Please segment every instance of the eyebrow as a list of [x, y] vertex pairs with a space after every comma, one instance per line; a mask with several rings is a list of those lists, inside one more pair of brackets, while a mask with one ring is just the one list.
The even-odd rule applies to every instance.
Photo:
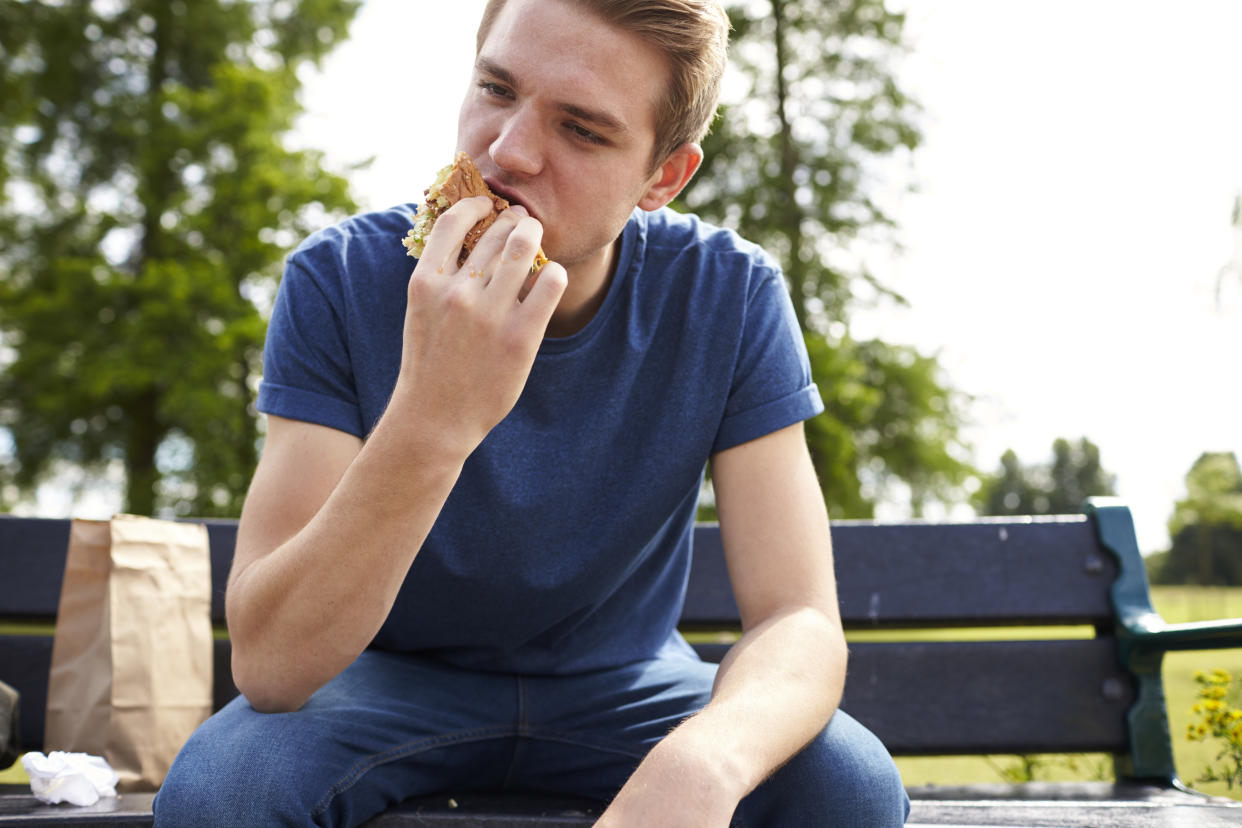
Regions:
[[[608, 131], [620, 134], [629, 132], [628, 127], [618, 119], [605, 111], [567, 102], [559, 102], [556, 106], [568, 115]], [[520, 88], [517, 78], [508, 70], [485, 57], [480, 56], [476, 61], [476, 70], [482, 74], [489, 75], [515, 89]]]

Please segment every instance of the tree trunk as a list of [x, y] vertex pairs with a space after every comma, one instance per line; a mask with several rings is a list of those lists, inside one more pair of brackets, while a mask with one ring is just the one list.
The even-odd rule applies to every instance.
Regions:
[[[158, 420], [159, 391], [152, 385], [142, 390], [128, 408], [129, 430], [125, 452], [126, 474], [125, 510], [131, 514], [154, 516], [156, 500], [156, 485], [160, 477], [154, 456], [163, 436]], [[135, 279], [140, 280], [148, 263], [166, 256], [160, 219], [168, 203], [171, 187], [168, 157], [149, 150], [142, 155], [138, 165], [141, 180], [138, 191], [143, 201], [142, 236], [134, 249]], [[151, 33], [154, 51], [147, 68], [148, 98], [146, 116], [148, 129], [155, 146], [163, 146], [158, 139], [163, 129], [164, 116], [158, 100], [167, 75], [165, 62], [168, 58], [169, 9], [163, 4], [157, 4], [154, 28]], [[135, 289], [132, 301], [140, 306], [145, 300], [141, 290]]]
[[781, 180], [788, 189], [781, 218], [781, 223], [789, 244], [789, 253], [785, 268], [785, 274], [789, 280], [792, 299], [797, 319], [802, 329], [806, 329], [807, 273], [803, 258], [803, 212], [797, 203], [795, 176], [798, 165], [798, 158], [788, 111], [789, 93], [784, 73], [790, 63], [786, 38], [786, 0], [772, 0], [776, 65], [775, 74], [776, 113], [779, 125], [778, 140]]
[[128, 438], [125, 457], [127, 472], [124, 509], [127, 513], [149, 516], [154, 515], [156, 506], [156, 485], [160, 476], [156, 465], [156, 453], [163, 436], [157, 417], [157, 393], [153, 388], [142, 394], [134, 403], [128, 412], [131, 428]]

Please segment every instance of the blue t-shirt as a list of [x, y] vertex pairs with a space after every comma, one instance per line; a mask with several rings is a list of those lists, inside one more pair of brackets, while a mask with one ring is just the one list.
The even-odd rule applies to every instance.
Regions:
[[[544, 339], [517, 405], [472, 454], [405, 580], [392, 611], [371, 647], [435, 655], [464, 668], [546, 674], [593, 670], [687, 649], [675, 632], [689, 570], [693, 521], [704, 468], [710, 455], [813, 416], [823, 409], [779, 268], [761, 249], [724, 230], [666, 209], [651, 213], [635, 210], [623, 232], [615, 273], [599, 311], [583, 329], [569, 337]], [[407, 284], [413, 265], [401, 244], [413, 208], [408, 205], [360, 216], [310, 236], [289, 258], [269, 328], [258, 408], [265, 413], [321, 424], [363, 437], [376, 425], [389, 399], [399, 370]]]

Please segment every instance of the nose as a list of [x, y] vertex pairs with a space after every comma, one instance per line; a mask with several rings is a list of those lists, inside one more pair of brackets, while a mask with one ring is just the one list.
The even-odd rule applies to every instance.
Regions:
[[526, 107], [518, 107], [511, 111], [503, 123], [499, 132], [489, 147], [489, 154], [493, 162], [501, 169], [511, 173], [529, 176], [538, 173], [542, 166], [542, 151], [538, 123], [533, 113]]

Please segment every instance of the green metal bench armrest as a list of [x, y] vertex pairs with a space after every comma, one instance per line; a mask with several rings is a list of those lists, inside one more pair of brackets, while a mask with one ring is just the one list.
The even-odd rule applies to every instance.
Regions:
[[1127, 629], [1128, 633], [1133, 636], [1132, 647], [1156, 650], [1163, 652], [1236, 648], [1242, 647], [1242, 618], [1178, 624], [1166, 624], [1157, 614], [1153, 619], [1144, 621], [1141, 627]]
[[1084, 510], [1092, 518], [1101, 546], [1110, 551], [1118, 562], [1119, 572], [1110, 592], [1117, 625], [1118, 656], [1122, 664], [1134, 677], [1137, 687], [1136, 699], [1127, 715], [1131, 747], [1130, 755], [1116, 761], [1118, 777], [1157, 781], [1164, 785], [1185, 788], [1176, 775], [1161, 671], [1164, 654], [1170, 651], [1217, 649], [1242, 646], [1242, 619], [1176, 624], [1167, 624], [1152, 606], [1144, 562], [1138, 546], [1132, 517], [1127, 507], [1110, 498], [1091, 498]]

